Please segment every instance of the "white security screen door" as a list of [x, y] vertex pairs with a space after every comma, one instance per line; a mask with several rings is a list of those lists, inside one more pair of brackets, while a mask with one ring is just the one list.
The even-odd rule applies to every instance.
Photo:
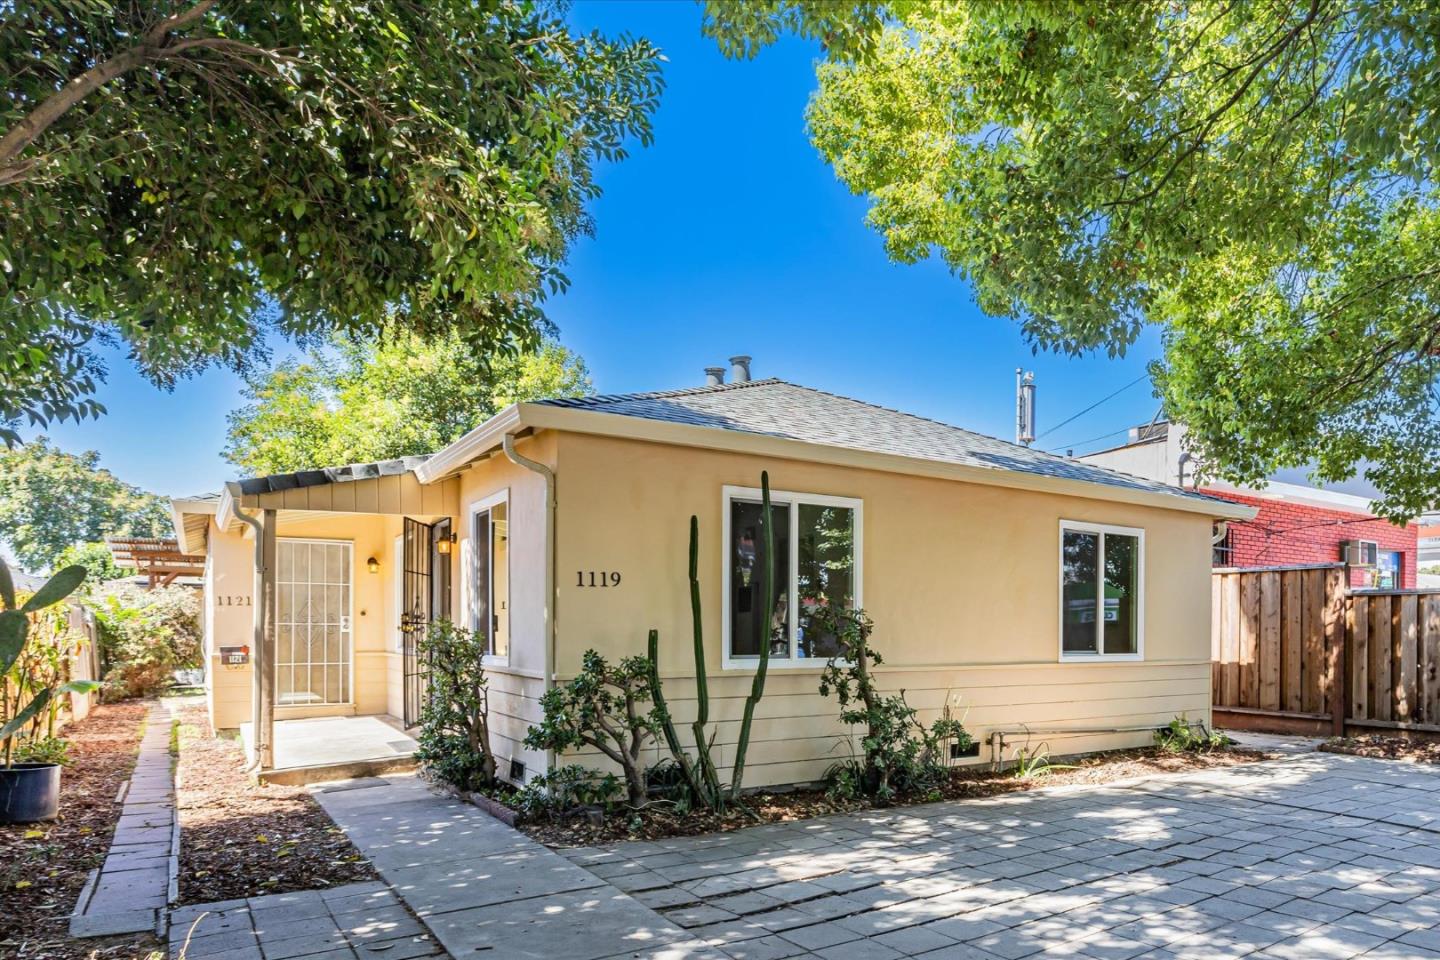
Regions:
[[277, 540], [277, 619], [276, 704], [282, 706], [346, 704], [351, 700], [352, 636], [351, 632], [352, 546], [349, 542], [284, 539]]

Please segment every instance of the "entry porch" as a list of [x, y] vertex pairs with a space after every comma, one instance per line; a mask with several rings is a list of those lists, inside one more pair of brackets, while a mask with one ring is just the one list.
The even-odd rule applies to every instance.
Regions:
[[[369, 776], [411, 769], [415, 766], [414, 754], [417, 744], [400, 719], [389, 715], [336, 716], [274, 721], [271, 742], [272, 762], [258, 771], [258, 777], [273, 783], [299, 784]], [[246, 722], [240, 725], [240, 735], [247, 757], [253, 762], [255, 755], [254, 723]]]

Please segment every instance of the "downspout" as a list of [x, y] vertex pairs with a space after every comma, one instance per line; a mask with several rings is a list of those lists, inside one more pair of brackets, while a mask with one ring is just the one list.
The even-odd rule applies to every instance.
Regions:
[[[555, 573], [556, 567], [556, 523], [557, 505], [555, 472], [546, 465], [526, 457], [516, 450], [514, 433], [506, 433], [502, 439], [503, 452], [510, 461], [539, 475], [544, 482], [546, 507], [545, 520], [545, 570], [544, 585], [546, 601], [544, 611], [544, 688], [547, 693], [555, 684], [556, 644], [556, 615], [557, 593]], [[546, 773], [555, 769], [555, 752], [547, 749]]]
[[268, 732], [263, 726], [261, 672], [264, 653], [264, 638], [266, 606], [263, 601], [264, 538], [263, 524], [256, 517], [246, 514], [232, 497], [231, 510], [237, 518], [251, 528], [255, 539], [253, 602], [252, 673], [252, 729], [255, 738], [253, 758], [246, 768], [246, 774], [256, 774], [262, 768], [262, 757], [269, 743], [262, 744], [262, 737], [268, 738]]

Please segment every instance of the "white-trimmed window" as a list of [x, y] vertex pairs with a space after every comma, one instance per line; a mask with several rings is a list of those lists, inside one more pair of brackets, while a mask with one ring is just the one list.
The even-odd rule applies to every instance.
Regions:
[[510, 631], [509, 606], [508, 494], [506, 490], [471, 504], [469, 517], [468, 602], [471, 629], [484, 637], [487, 657], [500, 662], [508, 662]]
[[853, 608], [861, 607], [863, 510], [859, 499], [776, 491], [771, 492], [775, 548], [775, 606], [768, 619], [763, 613], [764, 536], [761, 527], [761, 490], [726, 485], [723, 490], [723, 655], [726, 668], [749, 668], [758, 662], [762, 643], [769, 643], [771, 666], [811, 666], [824, 663], [837, 652], [834, 637], [811, 627], [812, 614], [818, 607], [836, 605]]
[[1144, 531], [1140, 529], [1061, 520], [1060, 527], [1060, 657], [1062, 661], [1135, 660], [1143, 659], [1143, 603]]

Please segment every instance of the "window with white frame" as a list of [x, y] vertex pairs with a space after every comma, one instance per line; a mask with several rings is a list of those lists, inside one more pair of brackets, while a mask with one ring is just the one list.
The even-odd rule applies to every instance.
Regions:
[[478, 502], [471, 509], [469, 539], [470, 551], [469, 604], [471, 629], [484, 637], [487, 656], [507, 659], [509, 651], [508, 502], [505, 493]]
[[1060, 650], [1061, 659], [1140, 659], [1143, 653], [1143, 530], [1062, 520], [1060, 568], [1061, 635]]
[[814, 613], [821, 608], [835, 606], [854, 608], [861, 606], [862, 502], [856, 499], [771, 491], [775, 552], [775, 604], [767, 617], [763, 607], [764, 535], [761, 523], [761, 490], [726, 486], [724, 490], [724, 658], [727, 666], [746, 666], [758, 661], [763, 644], [768, 644], [772, 666], [822, 663], [838, 652], [834, 637], [811, 626]]

